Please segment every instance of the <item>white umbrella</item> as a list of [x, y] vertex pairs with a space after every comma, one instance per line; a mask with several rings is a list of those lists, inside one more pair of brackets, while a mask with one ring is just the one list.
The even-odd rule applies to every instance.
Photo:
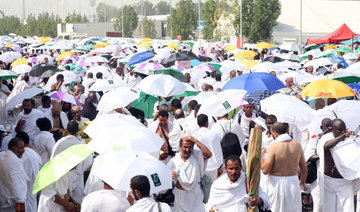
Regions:
[[77, 74], [71, 71], [61, 71], [63, 72], [58, 72], [54, 74], [54, 75], [50, 77], [47, 83], [43, 88], [43, 90], [48, 91], [52, 90], [51, 89], [51, 87], [55, 82], [56, 84], [56, 77], [60, 74], [62, 74], [64, 76], [64, 80], [63, 84], [69, 84], [73, 81], [78, 81]]
[[305, 63], [304, 65], [305, 69], [307, 67], [313, 66], [314, 68], [315, 69], [321, 66], [333, 65], [334, 64], [332, 60], [328, 58], [321, 58], [317, 59], [314, 59]]
[[104, 94], [101, 98], [98, 104], [97, 109], [103, 111], [110, 111], [114, 109], [119, 108], [125, 107], [133, 101], [139, 98], [140, 94], [141, 93], [137, 90], [133, 88], [123, 86], [125, 87], [122, 87], [116, 88]]
[[[134, 117], [125, 115], [121, 116], [117, 115], [112, 116], [108, 116], [96, 118], [85, 130], [85, 131], [93, 140], [89, 143], [89, 147], [93, 149], [100, 154], [109, 152], [114, 151], [129, 153], [129, 152], [134, 153], [150, 152], [151, 153], [159, 151], [164, 142], [159, 136], [143, 125], [137, 120]], [[139, 124], [135, 123], [136, 120]]]
[[52, 99], [60, 100], [65, 102], [72, 103], [70, 104], [81, 106], [82, 104], [76, 97], [70, 94], [64, 92], [58, 91], [54, 91], [47, 94], [47, 96], [48, 96]]
[[86, 72], [89, 73], [93, 73], [94, 76], [99, 72], [103, 74], [103, 79], [105, 79], [109, 77], [110, 77], [111, 73], [108, 69], [107, 67], [103, 66], [95, 66], [91, 68]]
[[108, 63], [108, 60], [106, 58], [99, 56], [91, 56], [93, 57], [89, 57], [85, 59], [85, 63], [86, 62], [92, 63], [91, 62], [95, 63], [99, 62]]
[[4, 52], [4, 53], [0, 55], [0, 61], [2, 61], [6, 63], [10, 63], [17, 59], [21, 58], [22, 56], [22, 54], [18, 52]]
[[12, 68], [12, 72], [13, 71], [18, 74], [22, 74], [30, 72], [31, 68], [29, 65], [23, 64], [18, 64], [20, 65], [16, 65]]
[[43, 90], [39, 88], [35, 87], [27, 89], [26, 89], [18, 93], [18, 94], [11, 98], [9, 99], [8, 97], [7, 102], [6, 109], [9, 110], [15, 107], [16, 105], [21, 104], [24, 99], [31, 98], [43, 92]]
[[206, 102], [203, 103], [198, 112], [198, 114], [205, 114], [209, 116], [218, 117], [220, 117], [230, 112], [243, 104], [247, 91], [243, 90], [231, 89], [229, 89], [224, 91], [217, 93], [219, 94], [208, 98]]
[[265, 99], [260, 101], [261, 110], [267, 114], [272, 114], [276, 116], [278, 121], [303, 126], [309, 124], [312, 120], [315, 115], [315, 111], [307, 104], [295, 97], [279, 93], [271, 96]]
[[301, 65], [300, 64], [296, 62], [287, 61], [283, 61], [275, 64], [281, 68], [288, 69], [292, 69], [297, 70], [301, 69]]
[[138, 88], [142, 91], [148, 94], [156, 96], [166, 97], [173, 96], [181, 94], [183, 94], [186, 89], [186, 86], [180, 81], [169, 75], [157, 74], [155, 75], [151, 75], [145, 78], [139, 83]]
[[332, 49], [328, 49], [324, 51], [320, 53], [321, 54], [317, 56], [318, 58], [323, 57], [327, 57], [337, 55], [339, 54], [335, 51], [337, 50]]
[[315, 49], [311, 50], [305, 53], [304, 55], [311, 55], [315, 58], [319, 57], [321, 55], [322, 51], [319, 49]]
[[207, 100], [213, 96], [219, 95], [218, 94], [218, 92], [202, 92], [200, 93], [193, 98], [192, 100], [195, 100], [199, 103], [197, 104], [202, 104], [206, 102]]
[[163, 163], [157, 159], [150, 155], [145, 153], [138, 156], [134, 155], [123, 155], [115, 153], [110, 153], [108, 154], [99, 156], [94, 163], [95, 167], [93, 171], [95, 176], [96, 176], [108, 184], [116, 190], [125, 191], [130, 191], [130, 181], [132, 177], [139, 175], [145, 175], [149, 179], [150, 185], [150, 193], [153, 194], [172, 188], [172, 171]]
[[342, 100], [324, 108], [323, 110], [329, 111], [329, 113], [334, 115], [336, 117], [342, 119], [345, 123], [347, 128], [348, 128], [352, 131], [353, 131], [359, 128], [360, 122], [360, 101], [352, 100]]
[[229, 60], [225, 60], [220, 63], [222, 66], [222, 67], [233, 70], [237, 71], [237, 70], [239, 71], [248, 72], [248, 69], [242, 64], [238, 62]]
[[286, 42], [282, 44], [278, 47], [282, 50], [292, 51], [296, 51], [298, 52], [303, 51], [302, 47], [297, 44], [298, 43], [290, 42]]
[[115, 88], [118, 88], [122, 86], [126, 86], [125, 82], [124, 82], [120, 79], [115, 78], [111, 80], [107, 79], [97, 79], [95, 83], [89, 88], [89, 91], [107, 91], [111, 90]]
[[347, 60], [354, 60], [358, 58], [359, 56], [357, 54], [353, 53], [348, 53], [344, 55], [343, 54], [343, 58]]
[[290, 77], [292, 77], [295, 84], [300, 84], [306, 79], [312, 78], [315, 77], [311, 74], [304, 72], [295, 71], [291, 71], [289, 72], [281, 75], [278, 77], [285, 85], [285, 80]]
[[292, 53], [287, 53], [289, 54], [285, 54], [281, 55], [281, 58], [285, 60], [298, 61], [300, 61], [300, 57], [299, 56]]

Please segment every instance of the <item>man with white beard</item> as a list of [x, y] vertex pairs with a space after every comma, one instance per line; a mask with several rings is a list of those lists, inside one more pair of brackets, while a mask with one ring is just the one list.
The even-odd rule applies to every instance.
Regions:
[[[225, 161], [225, 169], [226, 173], [217, 179], [213, 184], [211, 188], [209, 200], [207, 204], [207, 211], [213, 212], [217, 210], [226, 211], [248, 212], [247, 207], [245, 200], [247, 196], [246, 189], [246, 176], [244, 172], [241, 172], [241, 163], [240, 158], [234, 155], [226, 158]], [[270, 209], [270, 202], [268, 197], [260, 188], [258, 196], [251, 196], [251, 200], [248, 206], [252, 207], [256, 206], [260, 207], [264, 209]]]
[[[180, 151], [182, 152], [176, 154], [174, 158], [169, 161], [168, 166], [173, 172], [173, 179], [177, 180], [176, 185], [173, 191], [175, 197], [174, 206], [174, 212], [201, 212], [205, 211], [203, 200], [204, 196], [200, 186], [201, 178], [205, 172], [207, 161], [210, 157], [211, 159], [212, 154], [208, 148], [198, 140], [191, 136], [185, 136], [180, 142]], [[193, 149], [195, 144], [199, 147], [200, 151], [195, 149]]]

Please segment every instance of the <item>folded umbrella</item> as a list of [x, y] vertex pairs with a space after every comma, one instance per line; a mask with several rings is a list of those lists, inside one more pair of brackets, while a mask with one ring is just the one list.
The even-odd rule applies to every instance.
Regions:
[[37, 175], [33, 188], [32, 194], [36, 194], [39, 191], [51, 184], [55, 182], [77, 165], [83, 161], [94, 152], [84, 144], [78, 144], [70, 147], [65, 150], [57, 155], [49, 161], [42, 167]]
[[[155, 194], [172, 188], [172, 171], [163, 163], [149, 154], [133, 155], [123, 155], [115, 153], [111, 153], [99, 156], [94, 163], [94, 175], [96, 176], [108, 184], [116, 190], [125, 191], [130, 191], [130, 181], [132, 177], [139, 175], [145, 175], [149, 179], [150, 185], [150, 194]], [[117, 165], [121, 164], [121, 166]]]

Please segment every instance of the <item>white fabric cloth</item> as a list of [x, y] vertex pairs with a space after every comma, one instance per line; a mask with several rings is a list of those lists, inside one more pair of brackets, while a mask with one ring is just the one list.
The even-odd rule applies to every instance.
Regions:
[[[80, 203], [81, 203], [84, 195], [84, 178], [83, 174], [85, 170], [89, 168], [93, 161], [93, 160], [92, 156], [89, 156], [86, 160], [81, 163], [77, 165], [76, 169], [70, 171], [71, 175], [72, 183], [72, 187], [71, 189], [72, 195], [71, 197], [76, 201]], [[85, 142], [78, 137], [76, 137], [72, 135], [67, 135], [69, 136], [64, 137], [59, 140], [58, 140], [53, 149], [51, 158], [52, 158], [58, 154], [71, 146], [78, 144], [85, 144]]]
[[130, 205], [126, 198], [121, 192], [115, 190], [111, 190], [103, 189], [105, 190], [101, 190], [91, 193], [85, 197], [81, 205], [81, 211], [84, 212], [104, 212], [102, 211], [111, 212], [125, 212], [130, 206]]
[[298, 176], [277, 176], [269, 175], [268, 180], [267, 189], [266, 193], [268, 194], [271, 204], [271, 210], [279, 212], [290, 212], [288, 211], [297, 212], [301, 212], [302, 210], [301, 197], [301, 193], [300, 189]]
[[36, 125], [36, 121], [37, 119], [45, 117], [44, 113], [39, 110], [33, 108], [29, 114], [25, 114], [23, 110], [17, 117], [17, 122], [22, 119], [26, 121], [25, 122], [23, 126], [22, 125], [21, 130], [27, 133], [29, 137], [30, 141], [30, 146], [33, 146], [33, 142], [36, 135], [38, 135], [40, 131], [38, 127]]
[[342, 212], [340, 211], [349, 212], [353, 212], [354, 210], [353, 186], [352, 181], [349, 181], [344, 179], [340, 179], [332, 178], [326, 175], [324, 175], [324, 200], [323, 211], [330, 212]]
[[246, 117], [245, 113], [244, 112], [241, 116], [241, 120], [240, 125], [245, 136], [248, 137], [249, 137], [249, 127], [250, 121], [255, 119], [256, 118], [256, 114], [255, 116], [254, 112], [250, 118]]
[[[128, 212], [159, 212], [159, 203], [155, 202], [152, 198], [148, 197], [147, 198], [143, 198], [137, 201], [136, 202], [135, 204], [125, 211]], [[172, 212], [171, 208], [165, 203], [160, 203], [161, 211], [164, 212]]]
[[7, 103], [7, 98], [8, 98], [4, 93], [0, 92], [0, 125], [1, 125], [5, 126], [7, 119], [7, 111], [6, 107]]
[[23, 163], [23, 167], [29, 179], [27, 183], [27, 195], [25, 203], [25, 211], [37, 211], [37, 202], [36, 193], [34, 196], [32, 193], [34, 183], [36, 179], [36, 177], [42, 165], [42, 160], [39, 154], [32, 149], [27, 147], [25, 147], [25, 151], [22, 156], [21, 159]]
[[23, 168], [22, 161], [11, 151], [9, 150], [5, 152], [0, 152], [0, 195], [0, 211], [15, 211], [15, 204], [11, 206], [8, 202], [9, 199], [13, 199], [17, 203], [25, 203], [27, 191], [27, 184], [28, 178]]
[[[168, 137], [169, 143], [172, 148], [172, 150], [176, 152], [179, 148], [179, 142], [181, 138], [182, 133], [179, 125], [176, 125], [169, 121], [167, 123], [169, 132], [168, 133]], [[156, 120], [149, 125], [148, 128], [155, 133], [156, 133], [157, 130], [159, 126], [159, 120]]]
[[179, 170], [179, 176], [177, 180], [184, 190], [181, 190], [175, 187], [173, 191], [175, 197], [174, 206], [174, 212], [201, 212], [205, 211], [203, 200], [203, 194], [201, 188], [201, 178], [206, 170], [207, 160], [204, 160], [204, 157], [201, 151], [194, 149], [189, 158], [185, 162], [181, 157], [181, 153], [178, 153], [169, 161], [168, 166], [171, 170]]
[[[231, 183], [229, 178], [227, 174], [223, 175], [214, 182], [211, 188], [209, 200], [207, 204], [207, 210], [210, 210], [214, 206], [221, 211], [228, 212], [236, 211], [239, 212], [247, 212], [247, 207], [245, 203], [245, 199], [247, 194], [246, 191], [246, 177], [244, 172], [241, 172], [239, 179], [235, 183]], [[270, 202], [268, 196], [263, 192], [260, 187], [259, 194], [259, 198], [263, 199], [263, 204], [262, 208], [270, 209]]]
[[40, 156], [42, 160], [42, 165], [43, 165], [49, 161], [51, 156], [52, 150], [55, 144], [55, 140], [52, 133], [51, 133], [47, 131], [40, 131], [40, 132], [34, 139], [34, 148], [36, 148], [39, 152]]
[[238, 137], [241, 146], [242, 148], [245, 144], [245, 135], [241, 127], [238, 123], [237, 120], [217, 120], [217, 122], [212, 125], [211, 130], [216, 132], [220, 136], [221, 140], [225, 134], [229, 132], [235, 133]]
[[[61, 111], [60, 113], [60, 117], [61, 123], [64, 129], [66, 129], [69, 122], [68, 118], [65, 112]], [[48, 118], [50, 120], [52, 128], [53, 126], [53, 119], [52, 112], [48, 113], [50, 114], [47, 114], [46, 118]]]
[[[212, 157], [208, 159], [207, 165], [206, 167], [206, 171], [212, 171], [216, 170], [222, 165], [223, 161], [223, 156], [220, 143], [221, 139], [218, 134], [205, 127], [202, 127], [192, 135], [194, 137], [207, 147], [211, 152], [212, 153]], [[194, 149], [200, 150], [195, 144]]]
[[72, 174], [68, 173], [62, 177], [54, 183], [44, 188], [41, 192], [40, 199], [39, 198], [38, 212], [67, 212], [65, 208], [61, 205], [54, 202], [56, 194], [62, 198], [66, 195], [68, 191], [71, 193], [71, 175]]

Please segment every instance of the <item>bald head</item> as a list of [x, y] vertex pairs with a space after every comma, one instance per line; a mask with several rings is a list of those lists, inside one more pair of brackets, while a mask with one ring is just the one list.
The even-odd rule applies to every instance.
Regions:
[[332, 121], [330, 118], [324, 118], [322, 121], [321, 126], [322, 127], [320, 127], [323, 132], [324, 132], [329, 129], [331, 129]]
[[184, 118], [184, 116], [185, 118], [184, 113], [182, 109], [176, 109], [174, 113], [174, 118], [177, 119]]
[[337, 137], [341, 135], [346, 132], [346, 126], [343, 120], [339, 119], [334, 119], [332, 122], [332, 130], [334, 137]]

